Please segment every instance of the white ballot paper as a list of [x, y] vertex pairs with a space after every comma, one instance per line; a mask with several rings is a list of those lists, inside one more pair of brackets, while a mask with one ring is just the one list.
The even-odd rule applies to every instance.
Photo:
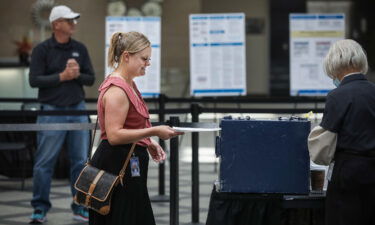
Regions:
[[220, 131], [221, 129], [220, 127], [210, 128], [201, 128], [185, 127], [173, 127], [171, 128], [178, 132], [203, 132], [212, 131], [210, 132], [215, 131]]

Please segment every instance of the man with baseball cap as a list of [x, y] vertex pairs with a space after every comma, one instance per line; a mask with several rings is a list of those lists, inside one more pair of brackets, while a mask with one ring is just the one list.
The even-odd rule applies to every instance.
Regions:
[[[48, 111], [56, 110], [61, 111], [85, 110], [85, 97], [83, 85], [93, 85], [95, 79], [94, 72], [88, 52], [85, 46], [81, 43], [71, 38], [75, 31], [75, 27], [80, 14], [74, 12], [67, 6], [62, 5], [54, 7], [51, 11], [49, 18], [53, 32], [51, 37], [39, 44], [33, 49], [31, 57], [29, 80], [31, 86], [35, 88], [39, 88], [38, 95], [38, 99], [41, 104], [41, 110]], [[64, 143], [70, 160], [70, 174], [71, 190], [73, 197], [75, 193], [74, 184], [87, 159], [87, 154], [89, 146], [89, 132], [81, 130], [69, 131], [62, 131], [39, 131], [37, 135], [37, 147], [33, 171], [33, 197], [31, 203], [34, 209], [31, 219], [30, 224], [42, 224], [46, 219], [46, 214], [52, 206], [49, 197], [51, 182], [53, 171], [61, 149]], [[45, 115], [38, 116], [37, 123], [89, 123], [88, 116], [82, 116], [64, 115], [54, 116]], [[88, 221], [88, 211], [81, 206], [74, 204], [72, 200], [71, 206], [73, 213], [73, 218], [77, 220]]]

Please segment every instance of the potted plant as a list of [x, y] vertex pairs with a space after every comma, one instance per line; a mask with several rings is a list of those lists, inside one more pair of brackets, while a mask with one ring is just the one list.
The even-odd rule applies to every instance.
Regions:
[[17, 47], [17, 53], [19, 57], [19, 62], [23, 65], [29, 65], [29, 58], [32, 48], [32, 43], [30, 39], [26, 36], [23, 36], [21, 40], [22, 41], [14, 41]]

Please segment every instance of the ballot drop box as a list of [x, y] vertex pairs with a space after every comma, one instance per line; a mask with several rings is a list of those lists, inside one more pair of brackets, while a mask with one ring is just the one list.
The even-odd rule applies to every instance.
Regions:
[[220, 170], [217, 185], [220, 192], [255, 193], [274, 193], [307, 194], [309, 191], [309, 177], [310, 163], [307, 145], [307, 140], [310, 129], [310, 121], [298, 117], [282, 118], [271, 120], [235, 119], [229, 118], [222, 119], [220, 123], [221, 131], [216, 140], [216, 153], [220, 160]]

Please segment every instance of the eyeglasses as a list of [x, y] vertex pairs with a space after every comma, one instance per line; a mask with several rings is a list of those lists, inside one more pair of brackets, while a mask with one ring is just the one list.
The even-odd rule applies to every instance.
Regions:
[[78, 20], [77, 22], [77, 19], [60, 19], [59, 22], [67, 22], [69, 24], [77, 24]]
[[143, 57], [141, 57], [143, 61], [148, 63], [149, 61], [150, 63], [151, 58]]

